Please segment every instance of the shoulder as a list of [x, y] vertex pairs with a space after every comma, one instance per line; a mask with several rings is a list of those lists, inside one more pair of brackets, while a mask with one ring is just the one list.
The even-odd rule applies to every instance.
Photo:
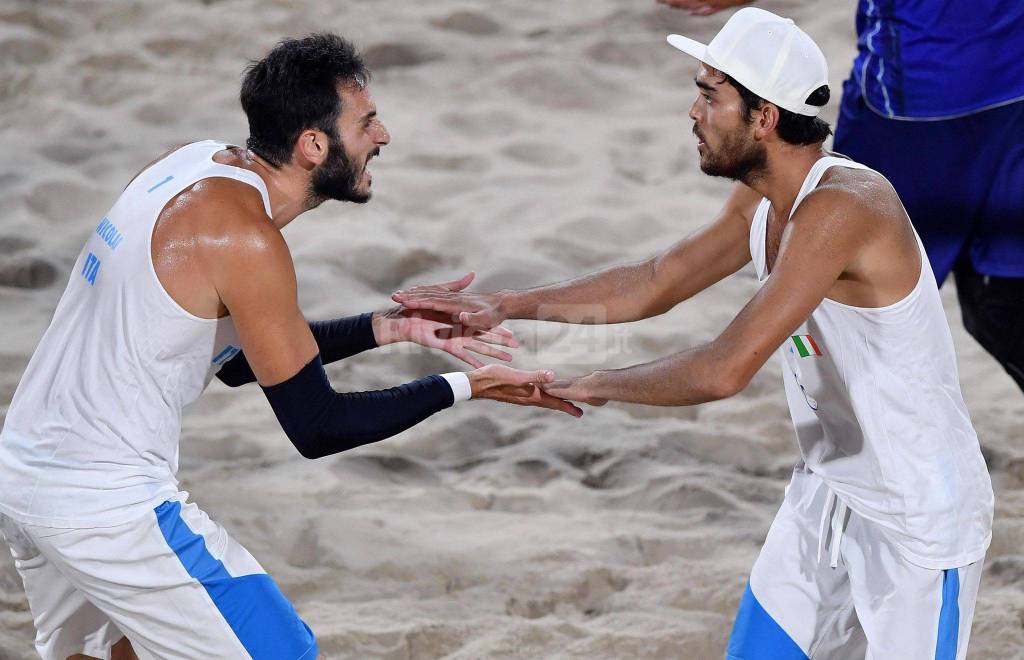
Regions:
[[854, 231], [863, 236], [870, 235], [903, 216], [902, 207], [895, 191], [886, 179], [875, 171], [842, 167], [832, 167], [826, 172], [818, 186], [803, 199], [793, 216], [791, 223], [798, 227], [809, 227], [836, 232]]
[[215, 177], [202, 180], [182, 191], [168, 207], [168, 211], [177, 211], [186, 216], [190, 232], [196, 241], [196, 245], [203, 257], [219, 261], [235, 262], [256, 260], [263, 261], [268, 260], [291, 262], [290, 252], [280, 231], [267, 216], [260, 191], [247, 183], [222, 177]]

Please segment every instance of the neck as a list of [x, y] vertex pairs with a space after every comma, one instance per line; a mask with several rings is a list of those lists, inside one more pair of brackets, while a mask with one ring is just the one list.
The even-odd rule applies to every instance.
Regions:
[[792, 145], [780, 145], [776, 148], [769, 148], [767, 162], [763, 170], [754, 174], [744, 183], [769, 200], [778, 218], [787, 219], [802, 185], [814, 163], [826, 154], [821, 144], [804, 146]]
[[308, 170], [294, 161], [278, 168], [246, 148], [239, 155], [241, 161], [239, 165], [256, 173], [266, 184], [272, 213], [271, 220], [278, 229], [282, 228], [308, 209], [305, 205], [310, 174]]

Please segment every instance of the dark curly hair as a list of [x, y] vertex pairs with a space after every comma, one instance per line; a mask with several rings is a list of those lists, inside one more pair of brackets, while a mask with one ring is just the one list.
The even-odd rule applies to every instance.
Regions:
[[333, 138], [337, 138], [335, 124], [342, 111], [338, 85], [352, 84], [362, 87], [369, 83], [370, 73], [358, 51], [352, 43], [335, 34], [321, 33], [298, 39], [283, 39], [261, 60], [250, 63], [244, 72], [240, 96], [240, 100], [249, 124], [248, 148], [277, 168], [290, 162], [295, 141], [303, 130], [311, 128], [322, 130]]
[[[808, 145], [822, 142], [833, 132], [827, 123], [816, 117], [801, 115], [779, 107], [779, 122], [777, 128], [779, 135], [785, 142], [796, 145]], [[725, 78], [738, 92], [742, 101], [744, 112], [744, 119], [749, 124], [752, 120], [751, 113], [761, 108], [766, 100], [749, 90], [730, 76], [723, 74]], [[806, 101], [809, 105], [824, 106], [830, 98], [830, 91], [828, 86], [823, 85], [810, 94]]]

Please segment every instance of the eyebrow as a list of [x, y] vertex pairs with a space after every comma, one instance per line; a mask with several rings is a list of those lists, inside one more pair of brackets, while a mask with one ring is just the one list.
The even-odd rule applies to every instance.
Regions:
[[700, 81], [695, 77], [694, 80], [695, 84], [701, 89], [710, 93], [716, 93], [717, 91], [713, 86], [707, 83]]
[[360, 120], [361, 123], [364, 123], [373, 118], [377, 116], [377, 111], [378, 110], [374, 109], [365, 114]]

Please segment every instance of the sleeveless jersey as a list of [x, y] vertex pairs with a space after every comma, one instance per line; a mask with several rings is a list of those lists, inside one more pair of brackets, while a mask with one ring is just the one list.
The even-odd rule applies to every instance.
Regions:
[[858, 55], [852, 68], [851, 79], [870, 108], [882, 116], [899, 119], [949, 119], [1024, 99], [1024, 3], [1019, 0], [860, 0], [857, 12]]
[[[927, 568], [944, 569], [968, 564], [983, 558], [991, 537], [993, 497], [989, 475], [960, 388], [952, 338], [926, 254], [918, 238], [922, 264], [916, 288], [898, 302], [879, 308], [860, 308], [825, 299], [779, 350], [788, 403], [804, 465], [823, 479], [838, 499], [864, 518], [875, 523], [898, 546], [908, 561]], [[760, 282], [768, 280], [765, 242], [770, 201], [762, 199], [750, 227], [750, 252]], [[823, 157], [811, 168], [795, 201], [794, 211], [830, 167], [870, 168], [843, 158]]]
[[151, 257], [151, 239], [156, 221], [166, 203], [185, 189], [205, 178], [222, 177], [244, 182], [260, 190], [267, 215], [271, 214], [266, 186], [257, 173], [213, 162], [213, 155], [227, 146], [223, 142], [205, 141], [184, 146], [140, 173], [99, 223], [82, 250], [50, 324], [31, 359], [11, 403], [0, 438], [0, 510], [12, 518], [30, 524], [59, 527], [110, 526], [125, 523], [177, 493], [178, 440], [183, 407], [198, 398], [219, 367], [240, 350], [230, 317], [211, 319], [196, 317], [179, 306], [159, 283]]

